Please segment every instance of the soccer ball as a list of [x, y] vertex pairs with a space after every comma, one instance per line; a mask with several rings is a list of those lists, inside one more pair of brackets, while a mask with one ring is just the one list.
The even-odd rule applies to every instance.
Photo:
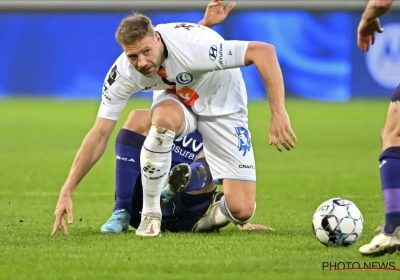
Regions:
[[340, 198], [333, 198], [322, 203], [316, 210], [313, 216], [312, 221], [313, 230], [316, 237], [324, 246], [342, 246], [347, 247], [357, 242], [362, 233], [364, 222], [362, 213], [354, 203], [348, 200]]

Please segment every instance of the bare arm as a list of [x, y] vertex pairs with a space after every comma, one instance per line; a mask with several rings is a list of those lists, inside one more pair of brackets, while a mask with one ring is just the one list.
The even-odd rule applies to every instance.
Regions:
[[283, 77], [274, 46], [265, 43], [257, 42], [249, 42], [244, 59], [244, 64], [247, 66], [253, 64], [255, 65], [267, 89], [271, 112], [271, 123], [269, 131], [270, 141], [269, 145], [275, 145], [278, 151], [283, 151], [279, 144], [279, 143], [287, 150], [294, 148], [294, 144], [292, 140], [297, 141], [297, 139], [291, 127], [290, 120], [285, 108], [285, 93]]
[[375, 19], [380, 17], [386, 13], [390, 8], [392, 4], [393, 0], [370, 0], [367, 5], [362, 17], [365, 21], [369, 22], [375, 20]]
[[[191, 42], [189, 46], [192, 52], [185, 54], [188, 59], [186, 66], [189, 71], [198, 72], [208, 72], [218, 70], [237, 68], [254, 64], [264, 82], [267, 89], [271, 112], [271, 123], [269, 131], [270, 137], [270, 145], [275, 145], [278, 151], [282, 151], [279, 142], [288, 150], [295, 147], [293, 141], [298, 141], [291, 127], [289, 116], [285, 108], [285, 92], [283, 78], [281, 70], [276, 54], [274, 46], [264, 43], [258, 42], [217, 40], [213, 39], [207, 40], [202, 37], [198, 42]], [[211, 38], [213, 31], [209, 30]], [[213, 59], [208, 57], [212, 55]]]
[[51, 235], [54, 235], [60, 227], [61, 227], [66, 235], [69, 235], [68, 230], [64, 219], [64, 215], [67, 214], [69, 223], [73, 223], [73, 217], [72, 210], [73, 206], [71, 196], [73, 192], [84, 177], [100, 158], [104, 152], [111, 134], [116, 123], [116, 121], [103, 118], [97, 117], [95, 124], [85, 137], [81, 146], [76, 155], [69, 173], [68, 177], [61, 190], [54, 215], [56, 216], [54, 226]]
[[284, 85], [283, 78], [281, 70], [276, 54], [274, 46], [265, 43], [257, 42], [250, 42], [247, 49], [245, 56], [245, 65], [247, 66], [253, 64], [255, 65], [263, 81], [266, 86], [272, 114], [279, 113], [285, 110], [285, 104]]
[[67, 179], [65, 183], [62, 188], [62, 193], [65, 195], [71, 196], [72, 193], [76, 188], [80, 182], [89, 171], [102, 156], [106, 148], [111, 134], [116, 124], [116, 121], [112, 120], [105, 119], [97, 117], [94, 125], [88, 133], [84, 139], [82, 144], [76, 155], [71, 168]]

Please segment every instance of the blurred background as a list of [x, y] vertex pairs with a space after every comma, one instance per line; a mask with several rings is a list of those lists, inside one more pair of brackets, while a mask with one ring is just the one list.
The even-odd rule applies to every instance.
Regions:
[[[224, 23], [213, 28], [227, 39], [264, 41], [275, 45], [283, 71], [288, 99], [287, 106], [293, 127], [299, 140], [294, 151], [279, 153], [268, 145], [268, 103], [259, 100], [265, 99], [265, 89], [254, 66], [242, 68], [249, 96], [249, 122], [257, 167], [257, 212], [253, 221], [278, 229], [266, 237], [263, 233], [236, 233], [233, 224], [225, 231], [206, 238], [189, 235], [166, 235], [160, 240], [142, 241], [129, 234], [109, 237], [100, 234], [100, 227], [110, 216], [114, 206], [115, 164], [114, 141], [119, 130], [132, 108], [150, 108], [151, 93], [140, 94], [145, 100], [133, 97], [125, 110], [102, 158], [83, 180], [73, 196], [75, 224], [67, 226], [71, 234], [67, 239], [60, 233], [50, 239], [57, 199], [79, 146], [92, 125], [100, 104], [104, 77], [122, 50], [113, 36], [122, 18], [136, 11], [150, 16], [154, 24], [169, 22], [200, 22], [209, 0], [145, 1], [92, 0], [12, 1], [0, 0], [0, 279], [193, 279], [264, 279], [312, 279], [337, 280], [339, 276], [321, 270], [321, 262], [364, 261], [358, 254], [358, 246], [371, 240], [378, 225], [384, 223], [383, 206], [379, 177], [378, 158], [381, 152], [379, 132], [384, 122], [390, 94], [400, 81], [400, 0], [396, 0], [391, 12], [380, 19], [386, 33], [380, 34], [370, 53], [363, 53], [356, 46], [357, 26], [367, 0], [255, 0], [236, 0], [237, 6]], [[319, 204], [334, 196], [352, 200], [361, 209], [366, 222], [361, 242], [345, 250], [327, 250], [316, 240], [310, 225], [313, 213]], [[395, 272], [380, 271], [355, 271], [345, 279], [400, 279]]]
[[[81, 0], [25, 1], [2, 1], [0, 7], [0, 97], [49, 97], [73, 99], [100, 99], [103, 80], [109, 68], [122, 51], [114, 38], [114, 33], [121, 19], [133, 12], [140, 12], [149, 16], [154, 24], [170, 22], [197, 22], [202, 19], [208, 0], [196, 1], [111, 1]], [[400, 80], [400, 15], [399, 0], [390, 13], [382, 18], [381, 22], [385, 30], [369, 53], [362, 53], [356, 46], [356, 33], [358, 22], [367, 1], [310, 0], [286, 1], [261, 0], [257, 1], [238, 0], [236, 8], [221, 25], [213, 28], [226, 39], [263, 41], [275, 45], [283, 71], [288, 95], [308, 99], [324, 101], [347, 101], [353, 98], [363, 98], [388, 97]], [[265, 99], [264, 86], [254, 66], [243, 69], [250, 100]], [[149, 93], [140, 96], [152, 97]]]

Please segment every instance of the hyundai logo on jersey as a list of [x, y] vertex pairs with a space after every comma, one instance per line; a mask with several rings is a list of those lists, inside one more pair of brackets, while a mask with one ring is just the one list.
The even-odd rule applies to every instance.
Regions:
[[214, 61], [217, 57], [217, 52], [218, 50], [216, 46], [214, 45], [212, 45], [209, 50], [209, 56], [212, 61]]

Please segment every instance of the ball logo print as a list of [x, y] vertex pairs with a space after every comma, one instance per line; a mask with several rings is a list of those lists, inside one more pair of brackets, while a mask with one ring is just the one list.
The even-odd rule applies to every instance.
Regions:
[[399, 72], [400, 66], [400, 23], [392, 23], [384, 26], [384, 32], [378, 35], [379, 38], [366, 54], [366, 64], [372, 78], [380, 85], [389, 89], [393, 89], [398, 86], [400, 78]]
[[216, 46], [214, 45], [210, 47], [209, 52], [209, 56], [212, 61], [213, 61], [217, 58], [217, 54], [218, 50]]
[[362, 233], [364, 223], [362, 213], [354, 203], [348, 200], [340, 198], [334, 198], [324, 202], [318, 206], [313, 216], [312, 221], [313, 230], [316, 237], [324, 246], [342, 246], [347, 247], [357, 242]]
[[185, 84], [189, 84], [193, 81], [193, 77], [190, 73], [184, 72], [180, 73], [179, 73], [176, 78], [177, 83], [185, 85]]

